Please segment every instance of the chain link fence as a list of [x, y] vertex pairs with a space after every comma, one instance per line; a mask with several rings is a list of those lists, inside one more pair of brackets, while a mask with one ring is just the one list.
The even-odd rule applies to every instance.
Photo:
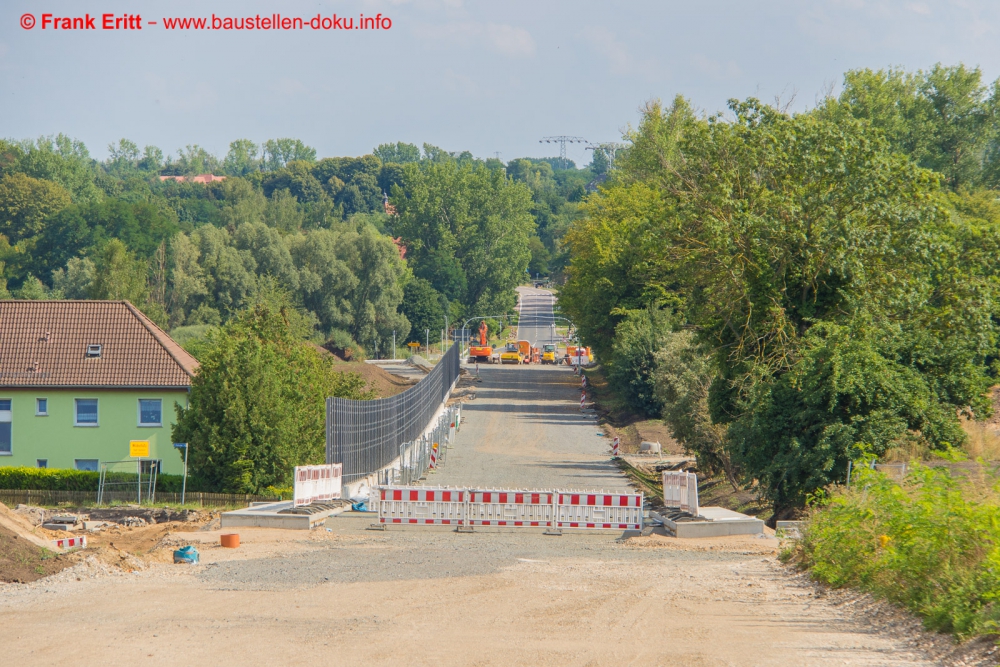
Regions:
[[417, 440], [427, 427], [459, 375], [460, 363], [459, 346], [452, 346], [426, 377], [410, 389], [390, 398], [364, 401], [336, 398], [327, 398], [326, 441], [326, 463], [343, 463], [343, 482], [348, 484], [383, 469], [401, 455], [401, 445]]

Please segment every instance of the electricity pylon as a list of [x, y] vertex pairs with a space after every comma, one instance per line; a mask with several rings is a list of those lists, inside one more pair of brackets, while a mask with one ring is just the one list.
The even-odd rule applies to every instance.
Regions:
[[602, 150], [608, 159], [608, 166], [609, 170], [613, 168], [616, 157], [617, 151], [625, 147], [627, 145], [621, 142], [600, 142], [602, 143], [591, 144], [586, 147], [586, 150]]
[[563, 169], [567, 169], [566, 144], [569, 143], [587, 143], [587, 140], [581, 137], [561, 135], [557, 136], [543, 137], [538, 143], [558, 143], [560, 147], [560, 160]]

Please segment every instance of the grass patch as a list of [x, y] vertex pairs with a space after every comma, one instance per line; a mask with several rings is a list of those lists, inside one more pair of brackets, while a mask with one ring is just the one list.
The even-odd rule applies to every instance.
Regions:
[[952, 634], [961, 639], [997, 633], [1000, 616], [1000, 488], [996, 477], [981, 467], [974, 472], [916, 466], [901, 485], [880, 473], [861, 468], [852, 479], [852, 488], [836, 490], [809, 511], [803, 539], [783, 557], [809, 569], [813, 577], [835, 588], [853, 586], [904, 607], [918, 615], [929, 629]]

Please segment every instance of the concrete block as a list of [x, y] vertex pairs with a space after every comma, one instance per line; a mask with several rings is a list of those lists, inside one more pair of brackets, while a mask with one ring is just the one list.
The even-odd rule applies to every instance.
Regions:
[[674, 521], [666, 517], [661, 517], [665, 527], [669, 529], [677, 538], [719, 537], [737, 535], [754, 535], [763, 533], [764, 525], [763, 520], [720, 507], [700, 507], [699, 518], [688, 521]]
[[75, 525], [63, 523], [51, 523], [47, 522], [42, 524], [42, 528], [55, 531], [69, 531], [74, 529]]
[[776, 534], [780, 536], [784, 536], [798, 539], [802, 537], [802, 530], [805, 523], [801, 521], [776, 521]]
[[282, 513], [282, 510], [290, 509], [294, 506], [292, 501], [284, 501], [264, 504], [258, 504], [244, 509], [225, 512], [220, 517], [220, 528], [255, 527], [278, 528], [296, 530], [309, 530], [325, 522], [328, 517], [342, 512], [344, 508], [329, 509], [311, 514], [298, 514]]

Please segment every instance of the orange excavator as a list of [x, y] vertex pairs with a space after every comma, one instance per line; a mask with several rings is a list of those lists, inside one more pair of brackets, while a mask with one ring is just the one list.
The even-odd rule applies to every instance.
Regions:
[[482, 321], [478, 331], [479, 345], [470, 345], [469, 352], [469, 363], [476, 363], [481, 362], [488, 363], [492, 363], [492, 348], [488, 343], [488, 328], [486, 322]]

